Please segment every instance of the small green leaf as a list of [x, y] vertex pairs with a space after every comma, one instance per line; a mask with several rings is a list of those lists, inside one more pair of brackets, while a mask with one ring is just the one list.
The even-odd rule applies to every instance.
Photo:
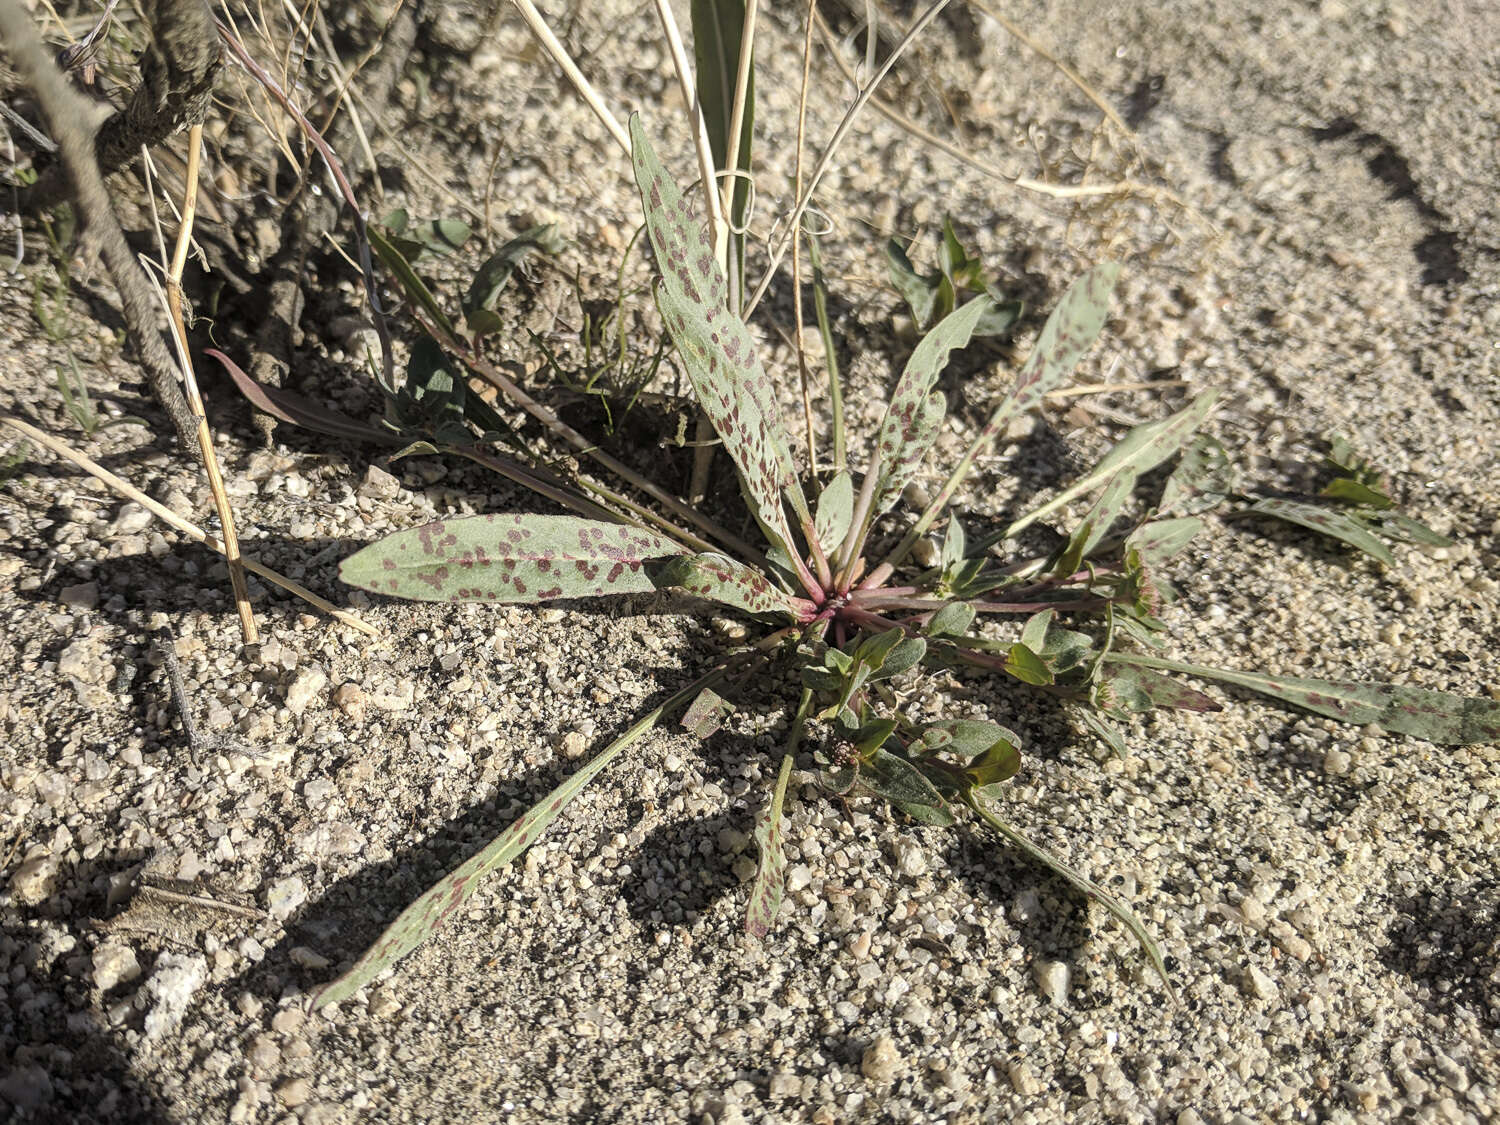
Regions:
[[1395, 566], [1395, 558], [1384, 543], [1374, 535], [1364, 523], [1347, 513], [1297, 501], [1269, 497], [1255, 503], [1246, 511], [1268, 516], [1302, 526], [1351, 546], [1369, 555], [1387, 567]]
[[1165, 484], [1159, 507], [1163, 513], [1175, 512], [1182, 515], [1193, 515], [1217, 507], [1238, 488], [1238, 475], [1224, 446], [1212, 435], [1200, 434], [1193, 439]]
[[[1018, 773], [1021, 765], [1020, 751], [1014, 741], [999, 740], [986, 751], [972, 759], [965, 775], [974, 787], [987, 790], [1009, 780]], [[1009, 735], [1011, 740], [1015, 740], [1015, 735]]]
[[917, 737], [910, 745], [909, 752], [915, 755], [923, 753], [943, 753], [966, 759], [975, 759], [995, 751], [1015, 753], [1018, 768], [1020, 739], [1015, 733], [1000, 725], [986, 720], [962, 719], [942, 719], [918, 727]]
[[900, 806], [912, 805], [943, 809], [945, 803], [940, 793], [916, 766], [906, 760], [883, 749], [878, 749], [861, 763], [860, 783], [875, 796]]
[[934, 613], [924, 630], [926, 635], [934, 638], [963, 635], [969, 628], [975, 618], [976, 612], [972, 606], [965, 602], [955, 601], [949, 603]]
[[1437, 547], [1450, 547], [1454, 545], [1454, 540], [1435, 531], [1415, 519], [1396, 512], [1387, 511], [1374, 514], [1369, 517], [1372, 523], [1377, 526], [1382, 534], [1393, 540]]
[[1113, 654], [1107, 660], [1177, 672], [1236, 685], [1309, 711], [1355, 725], [1377, 724], [1386, 730], [1442, 744], [1464, 745], [1500, 741], [1500, 701], [1457, 695], [1405, 685], [1325, 680], [1256, 674], [1168, 660], [1141, 654]]
[[1056, 681], [1054, 673], [1043, 658], [1024, 644], [1017, 643], [1011, 646], [1003, 669], [1009, 674], [1023, 682], [1039, 686], [1049, 685]]
[[759, 862], [746, 913], [746, 932], [758, 939], [763, 939], [770, 930], [783, 897], [785, 878], [785, 857], [783, 849], [782, 815], [787, 788], [794, 759], [790, 753], [783, 758], [772, 797], [766, 809], [758, 819], [754, 834], [759, 853]]
[[1125, 541], [1126, 551], [1135, 550], [1139, 555], [1140, 562], [1148, 567], [1161, 565], [1182, 551], [1200, 533], [1204, 526], [1202, 519], [1190, 517], [1186, 518], [1151, 521], [1136, 529]]
[[1137, 478], [1135, 471], [1125, 470], [1111, 479], [1063, 548], [1052, 572], [1065, 578], [1077, 572], [1085, 559], [1104, 541], [1110, 530], [1122, 515], [1132, 496]]
[[886, 252], [890, 281], [908, 305], [918, 329], [923, 329], [933, 321], [937, 305], [939, 285], [943, 276], [939, 273], [924, 276], [917, 273], [907, 254], [898, 241], [892, 239], [887, 243]]
[[1115, 693], [1126, 710], [1147, 711], [1156, 706], [1198, 712], [1219, 712], [1223, 707], [1210, 697], [1177, 681], [1145, 667], [1137, 665], [1111, 663], [1102, 671], [1102, 683]]
[[1055, 615], [1055, 610], [1047, 609], [1034, 614], [1025, 624], [1020, 638], [1021, 644], [1034, 652], [1040, 652], [1044, 646]]
[[421, 307], [439, 328], [449, 335], [455, 335], [453, 326], [426, 285], [418, 276], [404, 255], [373, 226], [366, 231], [372, 249], [394, 276], [409, 301]]
[[421, 601], [534, 603], [559, 598], [649, 591], [656, 588], [644, 563], [682, 553], [682, 546], [640, 528], [567, 516], [515, 515], [486, 515], [437, 521], [389, 536], [345, 559], [339, 570], [343, 582], [369, 591]]
[[867, 756], [885, 745], [899, 727], [897, 720], [886, 718], [877, 718], [865, 723], [849, 734], [849, 739], [855, 746], [862, 756]]
[[1323, 487], [1319, 494], [1322, 497], [1353, 505], [1381, 510], [1388, 509], [1394, 506], [1392, 499], [1383, 492], [1355, 479], [1341, 477], [1333, 480]]
[[966, 557], [966, 534], [960, 521], [956, 515], [949, 518], [941, 549], [940, 566], [945, 577], [950, 576]]
[[846, 470], [841, 470], [827, 484], [819, 497], [814, 525], [818, 541], [827, 553], [832, 554], [841, 546], [848, 532], [853, 513], [854, 495], [851, 474]]

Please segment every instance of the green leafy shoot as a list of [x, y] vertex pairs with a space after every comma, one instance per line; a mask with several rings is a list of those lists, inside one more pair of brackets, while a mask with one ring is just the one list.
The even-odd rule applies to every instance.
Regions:
[[1023, 302], [1006, 299], [998, 288], [985, 279], [981, 260], [969, 254], [960, 241], [949, 219], [945, 219], [937, 253], [938, 270], [919, 275], [899, 240], [891, 239], [886, 248], [890, 280], [907, 304], [917, 328], [923, 330], [948, 317], [962, 304], [966, 296], [989, 296], [990, 302], [972, 332], [977, 337], [1001, 336], [1010, 330], [1023, 311]]
[[[1243, 496], [1228, 450], [1201, 430], [1213, 417], [1213, 391], [1126, 432], [1091, 470], [1000, 532], [974, 538], [955, 511], [921, 568], [904, 568], [907, 553], [951, 500], [976, 457], [1016, 412], [1038, 409], [1101, 335], [1119, 268], [1109, 263], [1090, 269], [1065, 292], [1011, 386], [915, 525], [877, 567], [869, 566], [868, 546], [877, 536], [901, 532], [889, 513], [932, 452], [945, 405], [936, 388], [953, 354], [969, 345], [997, 308], [976, 263], [946, 231], [930, 329], [902, 368], [864, 468], [842, 464], [816, 481], [794, 461], [776, 395], [750, 330], [726, 305], [727, 282], [710, 238], [661, 164], [638, 117], [631, 120], [632, 160], [658, 276], [655, 299], [683, 372], [733, 464], [747, 515], [764, 533], [766, 547], [709, 547], [642, 501], [596, 491], [595, 510], [581, 515], [491, 515], [444, 520], [388, 536], [344, 560], [342, 579], [376, 594], [418, 600], [536, 603], [669, 589], [748, 619], [744, 644], [729, 646], [707, 674], [654, 709], [503, 833], [405, 910], [366, 953], [314, 999], [321, 1006], [350, 996], [432, 934], [467, 901], [486, 874], [521, 854], [600, 771], [669, 712], [697, 739], [713, 737], [736, 713], [719, 688], [794, 683], [800, 695], [768, 797], [753, 826], [759, 864], [745, 904], [745, 929], [768, 941], [785, 900], [785, 848], [798, 755], [810, 757], [830, 795], [881, 801], [912, 824], [981, 832], [1057, 875], [1124, 925], [1165, 983], [1162, 948], [1131, 907], [1013, 825], [1003, 812], [1014, 786], [1027, 784], [1022, 736], [980, 714], [913, 717], [904, 703], [923, 674], [956, 667], [998, 677], [1004, 691], [1023, 692], [1074, 717], [1079, 733], [1127, 756], [1138, 716], [1159, 709], [1213, 713], [1221, 706], [1187, 679], [1210, 679], [1343, 721], [1445, 743], [1500, 740], [1500, 703], [1404, 686], [1318, 680], [1204, 667], [1165, 658], [1169, 569], [1179, 581], [1215, 513], [1287, 514], [1285, 499]], [[392, 267], [432, 339], [414, 351], [401, 425], [455, 435], [476, 424], [465, 411], [460, 367], [486, 371], [437, 321], [438, 299], [411, 287], [410, 266]], [[1366, 491], [1336, 487], [1315, 510], [1347, 519], [1346, 536], [1381, 512], [1386, 487], [1344, 449], [1335, 449], [1339, 470]], [[1042, 559], [995, 559], [989, 549], [1087, 499], [1081, 520], [1055, 529], [1061, 545]], [[727, 37], [742, 6], [694, 4], [695, 18]], [[1157, 505], [1138, 496], [1145, 475], [1175, 461]], [[668, 491], [626, 480], [674, 514], [682, 509]], [[724, 88], [732, 51], [699, 68]], [[555, 499], [551, 483], [532, 468], [533, 489]]]

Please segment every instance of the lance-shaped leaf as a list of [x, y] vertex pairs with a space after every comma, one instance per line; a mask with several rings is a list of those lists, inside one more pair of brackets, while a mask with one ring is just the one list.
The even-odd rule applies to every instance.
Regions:
[[525, 813], [489, 845], [449, 873], [403, 911], [349, 970], [317, 992], [312, 1000], [314, 1010], [345, 1000], [411, 951], [453, 916], [477, 891], [488, 873], [518, 857], [531, 845], [579, 792], [623, 751], [652, 729], [662, 716], [687, 703], [701, 691], [724, 678], [722, 665], [641, 717], [617, 739]]
[[502, 245], [499, 250], [482, 264], [475, 275], [463, 302], [465, 317], [471, 329], [479, 323], [480, 314], [492, 310], [499, 295], [514, 273], [532, 252], [554, 255], [562, 251], [564, 243], [555, 224], [540, 224], [531, 227]]
[[1174, 512], [1184, 515], [1192, 515], [1216, 507], [1238, 487], [1238, 474], [1224, 446], [1212, 435], [1200, 434], [1193, 439], [1165, 484], [1159, 507], [1163, 513]]
[[224, 353], [214, 349], [206, 349], [205, 354], [219, 361], [243, 396], [260, 410], [280, 420], [327, 435], [353, 440], [398, 444], [404, 440], [398, 433], [376, 429], [295, 393], [261, 384], [246, 373]]
[[685, 548], [661, 536], [630, 526], [566, 516], [489, 515], [437, 521], [391, 535], [343, 561], [339, 573], [344, 582], [373, 592], [423, 601], [532, 603], [565, 597], [583, 597], [651, 591], [656, 588], [645, 568], [646, 562], [682, 554]]
[[1246, 511], [1269, 516], [1302, 526], [1351, 546], [1369, 555], [1387, 567], [1395, 566], [1394, 557], [1387, 546], [1369, 530], [1365, 524], [1347, 513], [1296, 501], [1269, 497], [1254, 504]]
[[952, 351], [966, 347], [984, 315], [995, 307], [991, 298], [982, 295], [947, 316], [922, 339], [911, 355], [894, 390], [877, 437], [876, 452], [882, 474], [876, 489], [873, 510], [876, 515], [887, 510], [908, 484], [935, 441], [946, 407], [943, 397], [933, 389]]
[[1014, 535], [1037, 520], [1050, 514], [1077, 497], [1092, 491], [1122, 474], [1140, 475], [1149, 471], [1178, 452], [1208, 416], [1217, 397], [1217, 391], [1210, 391], [1201, 395], [1186, 407], [1167, 418], [1133, 427], [1098, 463], [1091, 471], [1052, 500], [1017, 520], [1004, 531], [986, 539], [986, 546]]
[[[748, 49], [743, 42], [744, 0], [693, 0], [691, 10], [697, 92], [716, 170], [727, 170], [733, 105], [742, 51]], [[741, 172], [750, 169], [754, 124], [754, 70], [749, 76], [735, 167]], [[742, 226], [750, 186], [741, 178], [734, 183], [730, 218]]]
[[706, 552], [694, 555], [679, 555], [652, 569], [652, 579], [658, 588], [677, 587], [695, 596], [753, 614], [786, 615], [798, 620], [813, 609], [811, 602], [787, 594], [762, 573], [742, 563], [719, 554]]
[[1114, 725], [1090, 708], [1084, 707], [1074, 712], [1086, 728], [1092, 733], [1118, 758], [1126, 757], [1127, 748], [1122, 734]]
[[636, 115], [630, 121], [635, 174], [662, 282], [657, 291], [657, 304], [699, 400], [737, 468], [756, 517], [773, 541], [793, 552], [794, 546], [782, 504], [782, 492], [787, 492], [799, 514], [808, 512], [774, 408], [774, 394], [745, 323], [725, 309], [727, 286], [709, 235], [690, 215], [679, 190], [662, 167]]
[[818, 540], [826, 552], [833, 553], [843, 541], [848, 532], [853, 515], [854, 497], [851, 474], [846, 470], [841, 470], [829, 482], [819, 497], [814, 525]]
[[786, 792], [794, 760], [793, 755], [787, 754], [783, 758], [771, 800], [757, 822], [754, 835], [759, 853], [759, 862], [747, 909], [745, 926], [748, 933], [758, 939], [763, 939], [772, 926], [783, 896], [785, 881], [785, 856], [783, 848], [782, 816]]
[[1178, 672], [1235, 685], [1337, 720], [1358, 725], [1375, 723], [1386, 730], [1444, 744], [1471, 744], [1500, 741], [1500, 701], [1467, 697], [1406, 685], [1327, 680], [1256, 674], [1192, 664], [1139, 654], [1109, 654], [1108, 661]]

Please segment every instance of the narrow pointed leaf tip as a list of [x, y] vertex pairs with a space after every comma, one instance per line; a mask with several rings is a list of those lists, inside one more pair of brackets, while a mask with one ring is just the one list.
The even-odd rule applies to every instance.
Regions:
[[1120, 271], [1119, 263], [1108, 262], [1094, 267], [1072, 284], [1046, 322], [1028, 359], [1019, 372], [1007, 403], [1012, 413], [1020, 413], [1039, 404], [1045, 394], [1053, 390], [1077, 364], [1099, 336], [1108, 315], [1110, 299]]
[[564, 597], [584, 597], [650, 591], [657, 587], [643, 566], [646, 562], [685, 553], [677, 543], [639, 528], [567, 516], [517, 515], [487, 515], [434, 522], [392, 535], [357, 552], [342, 563], [339, 576], [345, 583], [374, 592], [421, 601], [534, 603]]
[[781, 500], [787, 491], [799, 512], [808, 509], [797, 482], [787, 442], [776, 419], [774, 390], [757, 356], [753, 340], [744, 322], [726, 310], [727, 286], [709, 235], [690, 215], [681, 194], [660, 163], [636, 114], [630, 121], [634, 170], [662, 283], [657, 291], [658, 307], [702, 407], [736, 465], [757, 518], [772, 541], [790, 550], [795, 549]]

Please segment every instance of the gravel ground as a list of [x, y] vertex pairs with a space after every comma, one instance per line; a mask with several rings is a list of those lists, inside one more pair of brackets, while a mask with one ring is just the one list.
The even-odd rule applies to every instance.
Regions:
[[[1008, 815], [1131, 903], [1162, 938], [1184, 1006], [1172, 1009], [1121, 927], [1030, 866], [970, 835], [897, 824], [882, 806], [830, 802], [799, 772], [788, 829], [790, 896], [764, 946], [741, 935], [753, 825], [788, 717], [752, 703], [707, 744], [666, 729], [647, 738], [399, 972], [328, 1014], [304, 1015], [304, 1002], [443, 870], [470, 854], [640, 711], [711, 662], [736, 623], [689, 618], [653, 598], [547, 608], [439, 608], [374, 602], [337, 585], [335, 563], [361, 542], [440, 514], [536, 507], [508, 485], [431, 459], [374, 465], [368, 452], [284, 429], [264, 448], [242, 404], [215, 387], [221, 452], [250, 553], [364, 614], [384, 635], [372, 641], [257, 585], [262, 644], [241, 650], [222, 565], [49, 456], [30, 453], [0, 494], [0, 736], [0, 1099], [18, 1121], [831, 1122], [1393, 1120], [1479, 1122], [1500, 1116], [1496, 748], [1443, 748], [1280, 711], [1230, 691], [1223, 715], [1166, 714], [1136, 723], [1127, 760], [1107, 760], [1057, 716], [989, 678], [943, 680], [911, 707], [984, 708], [1025, 735], [1029, 752]], [[1081, 267], [1110, 253], [1129, 263], [1109, 330], [1080, 377], [1188, 383], [1059, 409], [985, 463], [967, 506], [979, 524], [1087, 465], [1130, 420], [1158, 416], [1199, 388], [1223, 390], [1218, 433], [1259, 481], [1296, 481], [1334, 431], [1378, 457], [1408, 509], [1458, 540], [1451, 550], [1401, 550], [1391, 572], [1286, 528], [1218, 523], [1177, 563], [1172, 650], [1208, 664], [1402, 681], [1469, 694], [1500, 695], [1500, 486], [1492, 450], [1500, 411], [1500, 249], [1496, 245], [1496, 15], [1481, 5], [1271, 3], [1248, 10], [1176, 0], [1169, 5], [1074, 4], [1067, 35], [1034, 3], [1005, 11], [1068, 58], [1123, 113], [1188, 210], [1143, 198], [1081, 208], [986, 181], [872, 115], [862, 121], [823, 202], [836, 227], [828, 247], [855, 416], [876, 416], [901, 348], [897, 301], [882, 284], [884, 236], [925, 234], [949, 213], [1012, 287], [1043, 311]], [[495, 31], [449, 12], [431, 34], [425, 82], [402, 82], [421, 168], [477, 205], [491, 193], [497, 238], [551, 217], [576, 241], [559, 270], [520, 287], [518, 315], [546, 328], [567, 311], [573, 266], [602, 293], [638, 216], [622, 162], [505, 16]], [[1023, 175], [1087, 149], [1098, 110], [991, 22], [959, 12], [935, 31], [902, 102], [940, 129], [939, 91], [967, 122], [966, 148]], [[119, 355], [98, 279], [85, 276], [73, 348], [95, 391], [159, 422], [104, 430], [88, 449], [169, 506], [203, 521], [209, 504]], [[28, 316], [35, 265], [0, 279], [0, 403], [80, 442], [50, 383], [62, 355]], [[626, 6], [574, 32], [607, 99], [663, 118], [673, 87], [645, 17]], [[774, 213], [791, 170], [795, 79], [762, 80], [761, 215]], [[348, 340], [310, 341], [308, 389], [368, 407]], [[951, 449], [1007, 375], [993, 363], [956, 390]], [[175, 714], [158, 628], [167, 623], [202, 746], [191, 748]], [[761, 65], [794, 74], [799, 35], [780, 15], [767, 19]], [[311, 328], [358, 311], [348, 279], [315, 301]], [[842, 92], [822, 74], [810, 134], [827, 136]], [[415, 173], [393, 200], [423, 214], [445, 205]], [[1116, 175], [1125, 154], [1102, 150], [1093, 178]], [[790, 353], [769, 343], [772, 367], [792, 386]], [[791, 322], [785, 287], [768, 304], [776, 323]]]

